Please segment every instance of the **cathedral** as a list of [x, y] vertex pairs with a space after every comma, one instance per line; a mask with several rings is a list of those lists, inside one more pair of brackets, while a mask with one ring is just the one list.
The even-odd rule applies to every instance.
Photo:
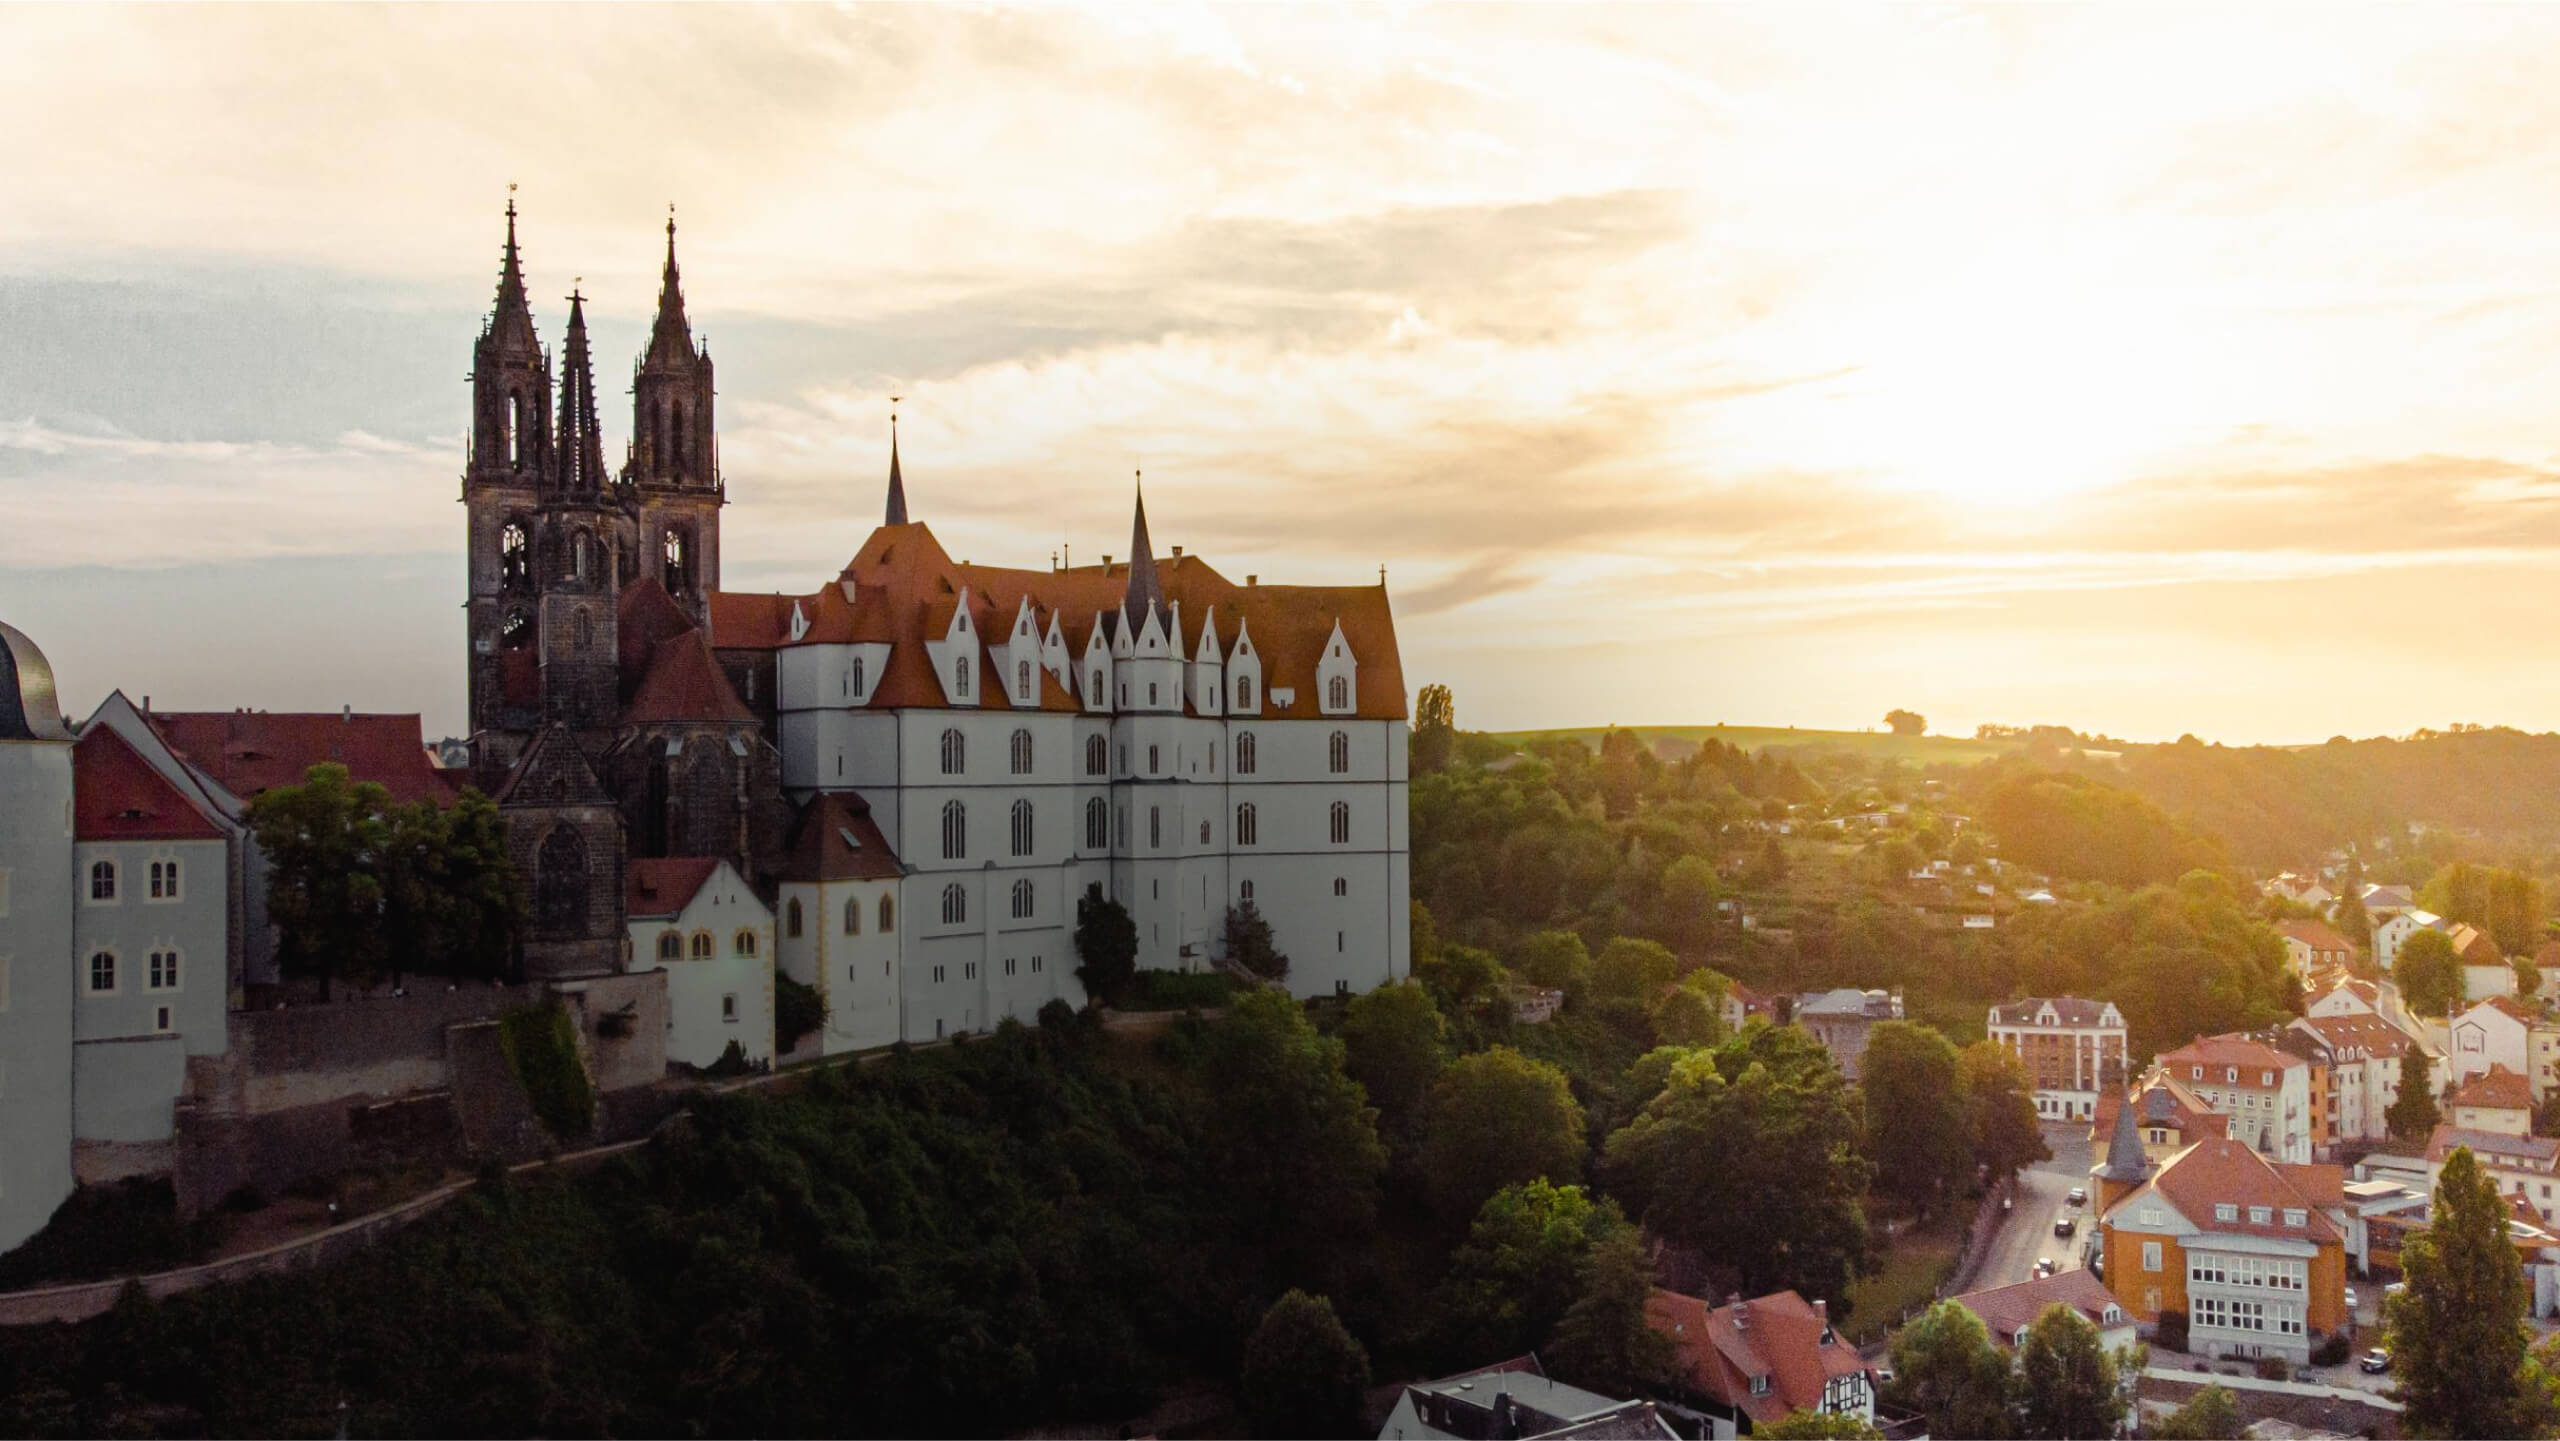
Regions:
[[636, 861], [727, 861], [771, 910], [777, 968], [823, 993], [826, 1052], [982, 1029], [1056, 999], [1082, 1002], [1071, 935], [1080, 897], [1116, 898], [1137, 923], [1142, 968], [1203, 969], [1219, 961], [1228, 910], [1250, 901], [1270, 921], [1297, 995], [1366, 990], [1409, 971], [1405, 689], [1386, 588], [1239, 584], [1178, 547], [1160, 561], [1137, 498], [1129, 555], [1095, 565], [1013, 569], [954, 562], [910, 506], [893, 433], [882, 517], [840, 573], [800, 595], [723, 591], [719, 524], [728, 489], [720, 466], [713, 359], [690, 332], [670, 219], [657, 315], [633, 374], [630, 426], [619, 471], [608, 470], [581, 294], [572, 294], [556, 374], [528, 301], [512, 201], [493, 309], [475, 344], [467, 470], [469, 704], [472, 779], [499, 803], [532, 903], [524, 971], [544, 982], [620, 973], [642, 954], [680, 957], [682, 937], [649, 935], [628, 890]]

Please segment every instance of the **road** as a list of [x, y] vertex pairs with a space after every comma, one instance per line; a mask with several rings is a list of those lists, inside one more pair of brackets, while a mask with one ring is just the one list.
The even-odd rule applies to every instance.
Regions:
[[[2088, 1234], [2089, 1206], [2069, 1207], [2064, 1198], [2073, 1187], [2088, 1187], [2092, 1153], [2084, 1125], [2047, 1124], [2042, 1131], [2053, 1157], [2020, 1173], [2012, 1210], [1990, 1242], [1987, 1259], [1971, 1289], [1986, 1289], [2031, 1279], [2037, 1258], [2051, 1258], [2060, 1270], [2078, 1268]], [[2067, 1210], [2079, 1223], [2074, 1236], [2066, 1238], [2052, 1234], [2055, 1217]]]

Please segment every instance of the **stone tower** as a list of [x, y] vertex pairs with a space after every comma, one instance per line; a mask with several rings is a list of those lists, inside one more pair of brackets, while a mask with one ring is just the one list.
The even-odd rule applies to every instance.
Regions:
[[633, 429], [624, 476], [637, 497], [636, 567], [624, 579], [646, 576], [658, 579], [688, 618], [698, 625], [708, 624], [707, 594], [719, 586], [719, 518], [725, 496], [718, 469], [713, 365], [706, 348], [695, 345], [686, 316], [675, 249], [675, 223], [671, 216], [658, 306], [648, 347], [635, 368]]
[[[536, 336], [520, 265], [513, 200], [506, 210], [506, 236], [495, 304], [474, 348], [472, 424], [461, 498], [467, 507], [469, 588], [467, 606], [470, 726], [476, 732], [528, 732], [540, 722], [535, 571], [535, 516], [545, 481], [554, 471], [550, 360]], [[501, 754], [483, 756], [483, 765], [501, 768], [512, 759], [513, 749], [500, 745]]]
[[617, 569], [630, 518], [629, 488], [604, 468], [582, 295], [573, 294], [563, 351], [553, 471], [541, 487], [536, 515], [534, 592], [538, 623], [541, 723], [567, 725], [592, 754], [602, 749], [602, 731], [617, 723], [619, 704], [616, 604], [620, 585]]

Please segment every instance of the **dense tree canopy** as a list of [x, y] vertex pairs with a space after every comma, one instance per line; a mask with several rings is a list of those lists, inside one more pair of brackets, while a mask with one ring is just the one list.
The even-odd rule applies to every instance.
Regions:
[[1596, 1200], [1581, 1187], [1536, 1180], [1504, 1187], [1485, 1201], [1434, 1300], [1435, 1327], [1446, 1364], [1454, 1368], [1544, 1348], [1568, 1309], [1581, 1297], [1593, 1248], [1631, 1229], [1612, 1200]]
[[2494, 1178], [2483, 1171], [2468, 1148], [2457, 1148], [2444, 1164], [2434, 1193], [2428, 1227], [2403, 1243], [2404, 1288], [2386, 1297], [2385, 1312], [2398, 1396], [2404, 1406], [2404, 1428], [2412, 1436], [2483, 1437], [2528, 1435], [2538, 1398], [2528, 1396], [2523, 1369], [2531, 1334], [2526, 1322], [2530, 1293], [2509, 1234], [2507, 1209]]
[[1408, 981], [1382, 987], [1354, 999], [1347, 1008], [1341, 1033], [1347, 1074], [1362, 1084], [1371, 1102], [1386, 1116], [1400, 1120], [1410, 1118], [1444, 1065], [1445, 1022], [1422, 985]]
[[1865, 1107], [1866, 1155], [1874, 1165], [1876, 1189], [1917, 1212], [1930, 1213], [1971, 1178], [1974, 1145], [1954, 1047], [1936, 1030], [1904, 1021], [1883, 1021], [1872, 1028], [1862, 1063], [1862, 1090]]
[[1953, 1300], [1940, 1300], [1896, 1334], [1891, 1350], [1895, 1378], [1884, 1399], [1923, 1417], [1932, 1436], [1984, 1438], [1989, 1441], [2013, 1435], [2011, 1361], [1990, 1338], [1986, 1326], [1975, 1313]]
[[1274, 1438], [1337, 1437], [1359, 1434], [1370, 1369], [1367, 1353], [1342, 1325], [1329, 1299], [1292, 1289], [1270, 1305], [1246, 1346], [1238, 1397], [1257, 1435]]
[[1497, 1047], [1460, 1058], [1444, 1069], [1431, 1088], [1420, 1167], [1436, 1204], [1447, 1217], [1473, 1216], [1486, 1199], [1507, 1185], [1543, 1179], [1564, 1184], [1580, 1180], [1585, 1147], [1585, 1118], [1564, 1073], [1558, 1067], [1526, 1057], [1509, 1047]]

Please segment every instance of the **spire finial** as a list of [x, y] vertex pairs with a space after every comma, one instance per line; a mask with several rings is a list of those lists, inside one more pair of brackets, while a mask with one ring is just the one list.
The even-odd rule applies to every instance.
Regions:
[[897, 434], [897, 417], [896, 406], [903, 397], [891, 395], [892, 453], [885, 521], [889, 525], [902, 525], [908, 523], [907, 505], [904, 493]]

